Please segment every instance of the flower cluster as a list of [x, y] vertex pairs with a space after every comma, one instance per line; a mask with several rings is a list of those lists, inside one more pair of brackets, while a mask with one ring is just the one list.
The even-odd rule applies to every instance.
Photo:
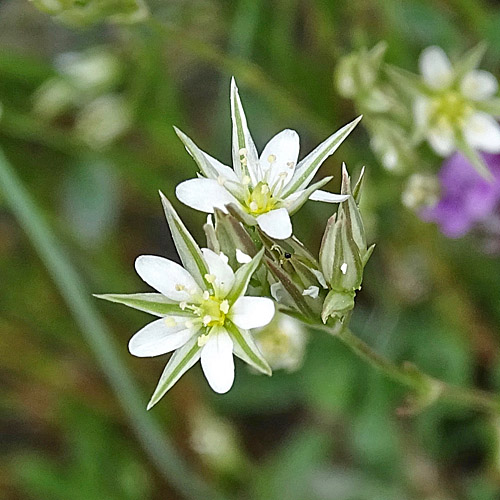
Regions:
[[[493, 155], [500, 152], [500, 126], [495, 119], [500, 116], [500, 100], [497, 96], [498, 82], [494, 75], [478, 68], [485, 49], [482, 43], [466, 53], [459, 61], [452, 62], [441, 48], [434, 46], [424, 49], [419, 58], [420, 76], [383, 62], [386, 45], [381, 43], [370, 50], [363, 49], [346, 56], [339, 63], [336, 76], [338, 90], [344, 96], [354, 100], [357, 108], [365, 117], [365, 123], [370, 134], [372, 149], [386, 170], [408, 175], [402, 195], [402, 203], [421, 215], [426, 220], [438, 222], [446, 236], [456, 237], [464, 234], [477, 222], [486, 220], [497, 208], [496, 203], [491, 203], [497, 191], [497, 174]], [[438, 179], [436, 166], [441, 162], [441, 157], [451, 158], [445, 162]], [[485, 192], [484, 198], [468, 208], [470, 199], [476, 199], [480, 192]]]
[[[129, 344], [130, 353], [140, 357], [156, 356], [175, 351], [168, 362], [148, 407], [153, 406], [198, 359], [208, 382], [214, 392], [225, 393], [232, 387], [235, 374], [233, 354], [260, 372], [271, 376], [271, 368], [261, 351], [267, 354], [275, 368], [295, 369], [299, 366], [305, 344], [304, 332], [281, 334], [278, 349], [275, 335], [263, 330], [255, 337], [249, 330], [269, 325], [274, 316], [277, 302], [281, 310], [306, 322], [343, 322], [354, 306], [355, 291], [360, 288], [363, 269], [373, 249], [368, 249], [358, 205], [361, 187], [361, 177], [352, 193], [347, 169], [343, 167], [341, 195], [320, 190], [331, 178], [310, 184], [323, 161], [337, 149], [360, 119], [354, 120], [327, 139], [302, 160], [298, 162], [299, 142], [296, 131], [286, 130], [272, 138], [259, 155], [251, 137], [234, 79], [231, 84], [231, 108], [233, 127], [233, 168], [226, 166], [202, 151], [182, 132], [177, 133], [200, 169], [200, 176], [177, 185], [176, 193], [179, 200], [196, 209], [210, 213], [204, 226], [208, 247], [200, 249], [166, 197], [161, 196], [169, 228], [183, 265], [159, 256], [139, 256], [135, 265], [137, 274], [158, 293], [97, 295], [104, 299], [148, 312], [159, 317], [134, 335]], [[293, 234], [290, 218], [308, 199], [341, 204], [336, 218], [330, 220], [323, 241], [319, 263]], [[280, 328], [289, 328], [291, 323], [279, 319]]]

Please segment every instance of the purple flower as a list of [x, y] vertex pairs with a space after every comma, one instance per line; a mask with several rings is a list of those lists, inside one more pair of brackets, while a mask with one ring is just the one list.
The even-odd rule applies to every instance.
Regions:
[[458, 238], [466, 234], [477, 224], [486, 220], [498, 207], [500, 200], [500, 154], [481, 154], [494, 177], [494, 181], [490, 182], [481, 177], [467, 159], [459, 153], [455, 153], [443, 163], [439, 176], [441, 187], [441, 200], [432, 207], [424, 209], [420, 214], [421, 218], [429, 222], [436, 222], [447, 237]]

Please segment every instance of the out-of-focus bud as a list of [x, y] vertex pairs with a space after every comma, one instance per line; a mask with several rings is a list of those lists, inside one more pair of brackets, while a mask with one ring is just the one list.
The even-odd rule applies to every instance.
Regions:
[[409, 178], [402, 194], [402, 201], [405, 206], [413, 210], [419, 210], [423, 208], [434, 206], [439, 200], [440, 192], [440, 186], [438, 178], [432, 174], [412, 174]]
[[52, 78], [44, 83], [35, 93], [33, 97], [33, 110], [36, 115], [42, 118], [49, 120], [56, 118], [67, 111], [77, 103], [79, 98], [78, 93], [72, 85], [60, 78]]
[[141, 21], [147, 18], [149, 14], [148, 8], [143, 0], [30, 0], [35, 7], [44, 12], [53, 16], [58, 20], [67, 25], [78, 27], [88, 26], [101, 21], [107, 20], [119, 23], [133, 23]]
[[191, 439], [191, 446], [200, 456], [208, 467], [221, 473], [231, 473], [235, 472], [242, 466], [243, 460], [240, 449], [236, 432], [230, 422], [214, 414], [206, 408], [201, 408], [192, 412], [190, 417]]
[[275, 317], [271, 323], [265, 327], [255, 332], [254, 336], [257, 344], [263, 355], [270, 365], [273, 370], [278, 369], [284, 369], [290, 372], [296, 371], [302, 366], [308, 337], [307, 332], [300, 322], [284, 314], [277, 313]]
[[76, 132], [84, 142], [94, 149], [101, 149], [126, 132], [131, 125], [132, 117], [131, 112], [127, 103], [123, 98], [117, 95], [108, 94], [100, 97], [91, 102], [82, 109], [77, 117], [76, 126]]
[[367, 91], [371, 92], [378, 78], [382, 61], [386, 50], [386, 44], [382, 41], [370, 50], [364, 48], [357, 52], [352, 53], [342, 58], [337, 67], [335, 74], [335, 81], [337, 89], [342, 96], [348, 98], [353, 98]]
[[77, 89], [88, 92], [99, 93], [105, 92], [118, 82], [122, 70], [119, 59], [108, 50], [101, 48], [93, 48], [84, 52], [72, 52], [61, 54], [56, 61], [56, 66], [60, 74]]
[[351, 182], [345, 166], [343, 164], [341, 193], [351, 195], [348, 200], [341, 204], [337, 213], [329, 219], [322, 241], [319, 255], [320, 263], [320, 269], [324, 276], [330, 290], [323, 304], [323, 309], [321, 315], [324, 323], [330, 317], [342, 317], [354, 307], [354, 299], [356, 291], [361, 287], [364, 268], [375, 246], [367, 247], [364, 227], [358, 205], [361, 194], [364, 170], [362, 172], [355, 188], [351, 191]]

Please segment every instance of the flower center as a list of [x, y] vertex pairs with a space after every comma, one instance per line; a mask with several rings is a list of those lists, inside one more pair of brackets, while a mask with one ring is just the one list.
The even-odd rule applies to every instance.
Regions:
[[248, 212], [252, 214], [259, 214], [266, 213], [274, 209], [278, 201], [277, 199], [273, 197], [272, 192], [269, 186], [266, 182], [259, 182], [254, 189], [249, 192], [249, 194], [245, 200]]
[[219, 325], [220, 326], [224, 325], [225, 319], [229, 309], [229, 304], [227, 300], [221, 300], [212, 295], [202, 301], [199, 307], [199, 311], [198, 313], [202, 320], [204, 326], [210, 327]]
[[461, 127], [463, 122], [472, 111], [472, 108], [468, 102], [459, 92], [452, 90], [441, 94], [432, 100], [431, 115], [431, 123], [439, 126], [439, 124], [443, 123], [448, 126], [455, 127]]

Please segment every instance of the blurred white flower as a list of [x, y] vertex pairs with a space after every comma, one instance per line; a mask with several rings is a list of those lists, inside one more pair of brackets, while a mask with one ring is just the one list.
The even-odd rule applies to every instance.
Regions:
[[264, 248], [249, 262], [240, 266], [235, 273], [229, 265], [227, 257], [206, 248], [200, 250], [167, 199], [161, 196], [174, 241], [185, 267], [163, 257], [148, 255], [138, 257], [135, 264], [138, 275], [159, 293], [123, 295], [110, 294], [97, 296], [151, 313], [161, 318], [147, 325], [134, 335], [129, 342], [129, 350], [134, 356], [144, 357], [159, 356], [175, 350], [164, 371], [148, 406], [152, 407], [176, 382], [180, 377], [200, 359], [203, 371], [212, 389], [218, 393], [226, 393], [232, 387], [234, 379], [234, 366], [233, 353], [258, 370], [270, 376], [271, 369], [256, 346], [248, 330], [266, 325], [272, 320], [275, 310], [274, 303], [270, 298], [245, 296], [251, 276], [259, 265], [263, 254]]
[[417, 173], [410, 176], [408, 180], [405, 188], [402, 194], [402, 203], [407, 207], [414, 210], [418, 210], [427, 207], [432, 207], [439, 201], [440, 189], [440, 185], [437, 176], [430, 174], [419, 174]]
[[282, 313], [277, 313], [274, 320], [267, 326], [258, 330], [255, 334], [256, 343], [267, 360], [273, 369], [284, 369], [290, 372], [298, 370], [302, 365], [308, 338], [307, 332], [300, 322]]
[[476, 69], [475, 64], [457, 64], [453, 66], [444, 51], [440, 47], [430, 46], [422, 52], [419, 63], [425, 90], [414, 102], [414, 115], [417, 126], [437, 154], [446, 157], [456, 150], [466, 147], [486, 152], [495, 153], [500, 152], [500, 127], [489, 111], [488, 101], [495, 95], [498, 89], [498, 82], [490, 72]]
[[76, 120], [76, 132], [81, 138], [85, 142], [91, 147], [95, 149], [103, 148], [123, 134], [128, 130], [132, 122], [132, 115], [128, 103], [123, 97], [113, 94], [106, 94], [92, 101], [81, 109]]
[[328, 177], [310, 186], [311, 181], [325, 159], [335, 151], [360, 120], [361, 116], [345, 126], [327, 139], [312, 152], [298, 163], [299, 147], [299, 136], [295, 131], [287, 129], [279, 133], [270, 140], [259, 156], [249, 130], [234, 78], [231, 83], [231, 111], [233, 126], [233, 170], [202, 151], [185, 135], [177, 130], [179, 136], [198, 165], [203, 176], [183, 182], [177, 186], [176, 193], [179, 200], [191, 207], [201, 211], [211, 213], [216, 207], [225, 210], [226, 205], [231, 203], [248, 225], [257, 225], [270, 237], [281, 239], [289, 238], [292, 233], [290, 215], [296, 212], [308, 199], [333, 203], [345, 201], [348, 197], [319, 190], [332, 178]]

